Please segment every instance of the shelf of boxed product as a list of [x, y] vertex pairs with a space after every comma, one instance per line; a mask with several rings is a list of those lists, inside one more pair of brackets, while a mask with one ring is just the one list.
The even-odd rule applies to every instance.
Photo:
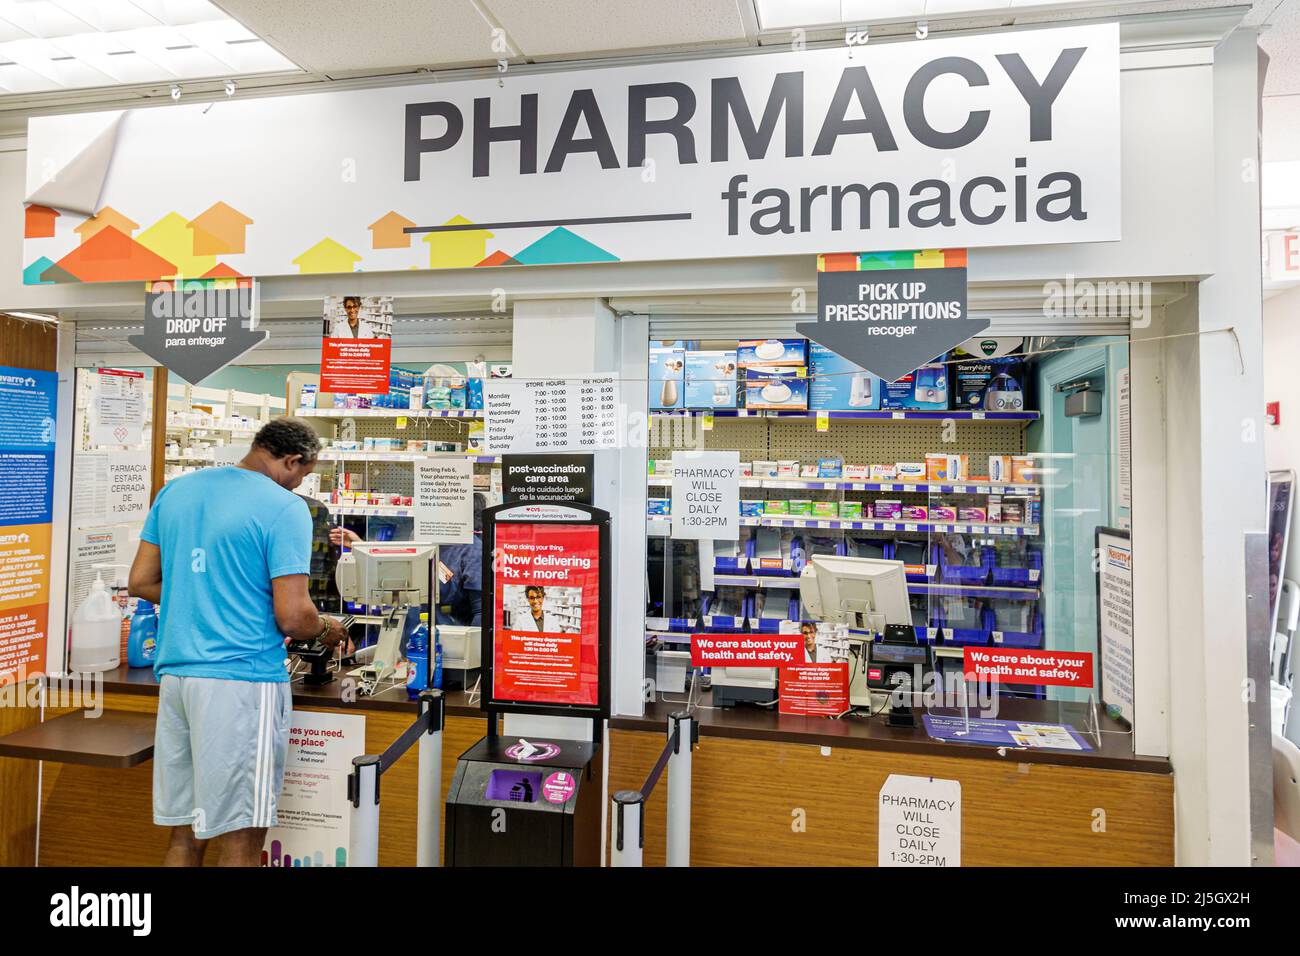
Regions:
[[[807, 490], [827, 490], [904, 492], [952, 494], [1016, 495], [1025, 492], [1038, 492], [1043, 486], [1037, 483], [997, 483], [970, 481], [954, 483], [902, 482], [879, 482], [837, 479], [740, 478], [739, 485], [743, 488]], [[654, 487], [666, 487], [672, 484], [672, 475], [650, 475], [647, 480], [648, 485]]]
[[451, 459], [468, 458], [478, 464], [495, 464], [500, 462], [500, 456], [482, 455], [472, 451], [467, 452], [393, 451], [339, 451], [323, 450], [319, 456], [319, 461], [383, 463], [413, 462], [444, 458]]
[[399, 517], [409, 517], [414, 515], [414, 508], [410, 505], [365, 505], [349, 503], [325, 505], [332, 516], [363, 516], [376, 517], [380, 516]]
[[455, 418], [480, 419], [484, 417], [483, 409], [434, 409], [428, 408], [408, 409], [386, 408], [299, 408], [294, 410], [294, 415], [298, 417], [309, 417], [329, 419], [362, 418]]
[[[986, 598], [1016, 600], [1037, 600], [1042, 596], [1039, 588], [1005, 587], [993, 587], [978, 585], [962, 585], [931, 583], [915, 583], [908, 581], [907, 588], [909, 594], [919, 595]], [[799, 578], [786, 575], [753, 575], [715, 574], [713, 579], [715, 588], [726, 587], [792, 589], [799, 586]]]
[[[1039, 524], [1008, 523], [916, 522], [869, 520], [849, 520], [775, 516], [741, 517], [740, 525], [752, 527], [809, 528], [831, 530], [970, 534], [996, 536], [1037, 536], [1041, 533]], [[647, 534], [653, 537], [671, 537], [671, 516], [653, 515], [646, 518]]]
[[717, 418], [763, 418], [787, 420], [815, 420], [822, 415], [831, 420], [854, 421], [868, 421], [872, 420], [932, 422], [945, 420], [1031, 423], [1039, 420], [1040, 412], [1030, 410], [1008, 411], [976, 411], [960, 409], [942, 410], [871, 410], [849, 411], [839, 410], [817, 411], [784, 411], [749, 409], [728, 409], [706, 410], [651, 410], [651, 416], [657, 418], [694, 418], [709, 416]]

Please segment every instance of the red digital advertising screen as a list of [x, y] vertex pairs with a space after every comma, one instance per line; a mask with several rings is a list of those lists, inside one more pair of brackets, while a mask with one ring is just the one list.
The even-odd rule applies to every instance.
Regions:
[[491, 695], [493, 700], [548, 705], [598, 706], [599, 701], [600, 565], [599, 526], [593, 525], [497, 522], [493, 558], [494, 591], [493, 684]]

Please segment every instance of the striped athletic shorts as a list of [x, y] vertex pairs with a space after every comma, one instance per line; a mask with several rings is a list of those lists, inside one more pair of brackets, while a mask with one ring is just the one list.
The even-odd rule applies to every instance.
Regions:
[[154, 823], [163, 826], [191, 825], [197, 839], [207, 839], [240, 829], [276, 826], [277, 801], [283, 777], [291, 714], [291, 694], [288, 682], [260, 682], [166, 675], [161, 680], [154, 753], [153, 798]]

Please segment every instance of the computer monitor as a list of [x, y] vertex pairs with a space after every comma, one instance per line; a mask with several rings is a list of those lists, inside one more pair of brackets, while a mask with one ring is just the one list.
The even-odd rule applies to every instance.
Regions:
[[883, 614], [885, 624], [911, 624], [911, 616], [903, 561], [842, 556], [814, 555], [804, 570], [800, 580], [801, 599], [805, 607], [817, 619], [833, 623], [845, 623], [854, 628], [864, 628], [868, 623], [867, 614]]
[[436, 544], [415, 542], [356, 542], [349, 553], [339, 560], [336, 573], [338, 587], [343, 600], [370, 605], [423, 605], [429, 602], [429, 565], [437, 548]]

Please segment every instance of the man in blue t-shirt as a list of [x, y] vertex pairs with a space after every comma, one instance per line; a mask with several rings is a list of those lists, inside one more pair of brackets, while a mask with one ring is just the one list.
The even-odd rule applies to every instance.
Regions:
[[154, 758], [154, 822], [172, 828], [164, 865], [201, 865], [208, 839], [222, 835], [222, 865], [257, 866], [267, 827], [277, 825], [276, 808], [287, 750], [291, 700], [285, 663], [287, 638], [318, 641], [333, 648], [347, 637], [341, 622], [319, 615], [308, 593], [312, 521], [306, 502], [292, 492], [314, 468], [321, 444], [316, 434], [301, 420], [283, 418], [270, 421], [256, 435], [248, 455], [236, 466], [208, 469], [174, 479], [159, 492], [146, 520], [129, 581], [130, 593], [160, 605], [160, 625], [155, 670], [160, 686]]

